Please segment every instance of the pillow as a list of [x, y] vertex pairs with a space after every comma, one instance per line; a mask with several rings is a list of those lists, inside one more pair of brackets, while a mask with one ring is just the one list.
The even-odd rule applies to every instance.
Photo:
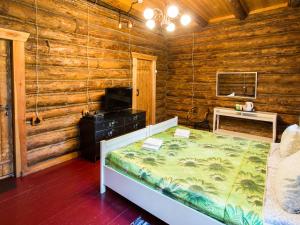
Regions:
[[277, 172], [275, 180], [275, 189], [276, 197], [281, 208], [290, 213], [295, 214], [300, 214], [300, 150], [298, 152], [292, 155], [287, 157], [280, 162]]
[[282, 157], [286, 157], [300, 150], [300, 128], [299, 126], [295, 124], [296, 125], [292, 125], [286, 128], [282, 135], [280, 146], [280, 156]]

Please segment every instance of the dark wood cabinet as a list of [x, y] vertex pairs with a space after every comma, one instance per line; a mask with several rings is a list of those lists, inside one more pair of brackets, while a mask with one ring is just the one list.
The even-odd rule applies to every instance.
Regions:
[[80, 122], [80, 148], [82, 156], [87, 159], [94, 162], [100, 158], [100, 143], [102, 140], [106, 140], [140, 129], [144, 128], [146, 125], [146, 111], [132, 110], [131, 109], [117, 112], [107, 112], [97, 113], [93, 115], [88, 115], [83, 117]]

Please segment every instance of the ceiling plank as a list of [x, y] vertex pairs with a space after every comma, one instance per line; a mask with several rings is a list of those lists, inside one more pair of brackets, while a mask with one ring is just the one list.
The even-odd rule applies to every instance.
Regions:
[[293, 8], [300, 7], [300, 0], [289, 0], [288, 2], [288, 6]]
[[187, 5], [189, 5], [188, 1], [182, 0], [178, 0], [176, 1], [180, 8], [184, 9], [185, 11], [189, 13], [192, 18], [200, 27], [204, 27], [208, 25], [208, 21], [207, 21], [200, 15], [194, 10], [189, 6]]
[[230, 4], [234, 14], [236, 18], [241, 20], [245, 19], [248, 15], [248, 10], [244, 8], [242, 3], [241, 1], [243, 0], [228, 0], [229, 5]]

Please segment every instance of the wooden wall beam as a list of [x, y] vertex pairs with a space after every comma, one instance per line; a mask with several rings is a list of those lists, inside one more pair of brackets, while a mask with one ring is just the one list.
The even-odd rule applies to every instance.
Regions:
[[288, 6], [293, 8], [300, 7], [300, 0], [289, 0], [288, 2]]
[[233, 11], [233, 13], [237, 19], [243, 20], [244, 19], [248, 16], [248, 11], [243, 5], [241, 1], [243, 0], [228, 0]]
[[45, 169], [67, 161], [78, 157], [79, 155], [79, 153], [77, 152], [71, 152], [73, 153], [69, 153], [56, 158], [50, 159], [46, 161], [38, 163], [36, 165], [29, 167], [29, 168], [24, 174], [24, 175], [28, 175]]

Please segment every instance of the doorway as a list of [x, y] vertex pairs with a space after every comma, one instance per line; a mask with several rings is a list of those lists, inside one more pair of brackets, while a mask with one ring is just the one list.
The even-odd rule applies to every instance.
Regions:
[[12, 99], [12, 74], [11, 51], [12, 43], [8, 40], [0, 39], [0, 180], [5, 179], [3, 178], [13, 177], [15, 169], [14, 166], [14, 157], [13, 134], [13, 122], [12, 107], [13, 103]]
[[[0, 28], [0, 97], [0, 182], [4, 178], [13, 176], [18, 177], [27, 172], [27, 161], [26, 138], [26, 118], [25, 113], [26, 109], [25, 90], [25, 50], [24, 46], [29, 36], [29, 33]], [[3, 186], [3, 182], [1, 182], [0, 185]], [[10, 182], [8, 187], [11, 187]]]
[[133, 91], [133, 101], [132, 109], [142, 110], [146, 111], [146, 125], [151, 125], [155, 124], [156, 110], [156, 62], [157, 58], [156, 56], [148, 55], [137, 53], [132, 53], [133, 65], [133, 77], [132, 81]]

